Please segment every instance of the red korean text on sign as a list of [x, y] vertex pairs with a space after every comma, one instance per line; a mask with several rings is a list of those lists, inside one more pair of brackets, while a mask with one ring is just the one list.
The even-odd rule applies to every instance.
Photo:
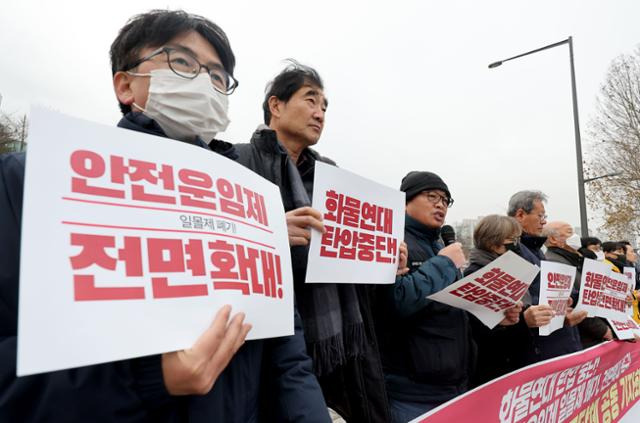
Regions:
[[[198, 239], [149, 238], [72, 233], [70, 241], [72, 246], [79, 247], [79, 253], [69, 258], [74, 272], [74, 297], [76, 301], [121, 300], [145, 299], [145, 280], [150, 279], [153, 298], [177, 298], [209, 295], [209, 285], [214, 289], [211, 295], [220, 290], [236, 290], [243, 295], [262, 295], [274, 298], [283, 298], [281, 264], [280, 257], [271, 251], [225, 241], [204, 242]], [[97, 286], [94, 274], [88, 273], [88, 268], [93, 265], [113, 273], [113, 281], [101, 281], [100, 285], [116, 284], [126, 278], [142, 278], [132, 287]], [[189, 281], [200, 278], [204, 280], [200, 283], [193, 284], [175, 283]], [[120, 261], [124, 266], [124, 275], [116, 270]], [[207, 275], [211, 283], [206, 283]]]
[[475, 284], [472, 282], [468, 282], [450, 292], [453, 295], [485, 307], [486, 308], [493, 311], [502, 311], [514, 306], [514, 302], [497, 295], [489, 289]]
[[160, 205], [179, 205], [185, 207], [196, 208], [210, 213], [216, 211], [245, 220], [251, 220], [268, 227], [268, 219], [264, 199], [262, 195], [238, 184], [233, 183], [224, 178], [214, 179], [210, 174], [192, 169], [177, 169], [178, 180], [176, 184], [174, 168], [169, 165], [111, 155], [106, 159], [98, 153], [87, 150], [75, 150], [70, 157], [70, 167], [74, 174], [71, 178], [71, 191], [78, 194], [116, 199], [125, 199]]
[[499, 268], [493, 268], [488, 272], [484, 273], [481, 277], [476, 278], [475, 281], [491, 290], [496, 292], [501, 295], [509, 298], [515, 301], [518, 301], [528, 289], [528, 285]]
[[398, 239], [391, 236], [393, 228], [393, 210], [363, 202], [357, 198], [337, 193], [333, 190], [328, 190], [326, 194], [325, 206], [327, 211], [324, 215], [325, 231], [321, 239], [320, 256], [324, 257], [382, 263], [395, 263], [398, 249]]

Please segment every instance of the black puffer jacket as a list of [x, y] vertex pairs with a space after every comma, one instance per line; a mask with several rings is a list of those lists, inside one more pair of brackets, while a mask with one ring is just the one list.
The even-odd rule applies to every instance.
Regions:
[[[365, 338], [364, 350], [359, 358], [351, 358], [343, 365], [339, 366], [332, 372], [319, 378], [327, 404], [336, 411], [349, 422], [389, 422], [389, 407], [384, 385], [383, 373], [373, 321], [371, 306], [371, 287], [364, 285], [355, 285], [359, 308], [364, 322]], [[286, 211], [310, 205], [307, 201], [312, 198], [314, 163], [318, 161], [334, 165], [333, 161], [308, 148], [301, 154], [307, 162], [303, 173], [289, 157], [287, 152], [278, 140], [275, 131], [263, 126], [256, 130], [248, 144], [235, 144], [235, 151], [238, 156], [238, 162], [280, 187], [282, 200]], [[308, 247], [292, 247], [291, 251], [296, 295], [303, 289], [310, 289], [304, 283], [306, 272], [308, 253]]]
[[379, 286], [380, 311], [377, 321], [388, 393], [390, 397], [398, 400], [435, 403], [448, 401], [466, 390], [475, 360], [475, 345], [471, 338], [467, 314], [464, 310], [430, 300], [426, 297], [441, 290], [456, 281], [460, 275], [452, 261], [447, 257], [437, 255], [443, 246], [439, 239], [439, 229], [430, 229], [406, 214], [405, 221], [405, 241], [408, 247], [408, 262], [410, 273], [397, 277], [395, 284]]

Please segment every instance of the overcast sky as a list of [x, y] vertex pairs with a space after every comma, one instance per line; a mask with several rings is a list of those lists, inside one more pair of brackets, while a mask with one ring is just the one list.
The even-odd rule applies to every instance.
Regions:
[[487, 64], [573, 36], [580, 118], [583, 139], [610, 61], [620, 54], [632, 52], [640, 40], [640, 1], [475, 1], [274, 1], [110, 1], [106, 2], [3, 0], [0, 16], [0, 91], [3, 111], [18, 114], [28, 112], [29, 104], [40, 104], [67, 114], [114, 126], [121, 116], [112, 89], [108, 50], [119, 29], [131, 15], [159, 7], [180, 8], [209, 17], [227, 32], [237, 59], [235, 75], [241, 84], [230, 100], [231, 126], [218, 138], [245, 143], [262, 119], [261, 108], [265, 84], [284, 66], [283, 59], [291, 57], [316, 68], [322, 76], [330, 103], [324, 133], [316, 148], [344, 168], [396, 188], [409, 170], [428, 170], [440, 174], [447, 183], [456, 201], [447, 218], [449, 222], [492, 213], [504, 213], [509, 196], [520, 189], [541, 189], [551, 197], [546, 209], [551, 219], [579, 224], [576, 167], [570, 88], [569, 53], [566, 45], [507, 63], [489, 71]]

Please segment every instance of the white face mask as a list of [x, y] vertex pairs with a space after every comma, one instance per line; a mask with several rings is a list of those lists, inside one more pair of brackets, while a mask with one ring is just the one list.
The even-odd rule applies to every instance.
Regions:
[[179, 76], [169, 69], [154, 69], [149, 74], [129, 73], [135, 76], [151, 76], [149, 90], [145, 109], [134, 103], [132, 104], [142, 111], [147, 116], [155, 120], [170, 138], [185, 141], [192, 141], [198, 136], [208, 143], [220, 132], [225, 131], [229, 123], [228, 114], [228, 97], [214, 89], [209, 75], [203, 72], [193, 79], [187, 79]]
[[581, 246], [581, 239], [579, 235], [575, 233], [569, 237], [566, 241], [566, 245], [567, 245], [575, 250], [577, 250], [582, 247]]
[[602, 251], [598, 251], [596, 252], [595, 252], [598, 261], [604, 261], [605, 257], [604, 253]]

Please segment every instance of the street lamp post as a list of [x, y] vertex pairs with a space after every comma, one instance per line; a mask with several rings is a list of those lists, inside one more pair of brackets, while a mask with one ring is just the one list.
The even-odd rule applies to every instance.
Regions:
[[574, 128], [578, 180], [578, 190], [580, 214], [581, 232], [583, 237], [588, 236], [588, 225], [586, 203], [584, 183], [585, 185], [583, 170], [581, 140], [580, 134], [576, 85], [572, 37], [570, 35], [567, 39], [521, 54], [509, 58], [494, 62], [487, 66], [491, 69], [496, 68], [505, 62], [512, 60], [565, 44], [569, 45], [570, 66], [572, 95]]

